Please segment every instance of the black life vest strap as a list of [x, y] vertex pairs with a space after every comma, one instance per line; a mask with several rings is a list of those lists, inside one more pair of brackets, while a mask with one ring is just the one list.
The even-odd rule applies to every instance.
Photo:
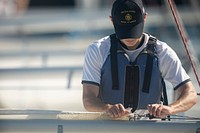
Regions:
[[119, 89], [119, 85], [118, 72], [118, 66], [117, 53], [118, 41], [116, 37], [116, 34], [112, 34], [111, 36], [110, 34], [111, 44], [110, 52], [111, 66], [112, 82], [112, 88], [113, 90], [117, 90]]
[[[163, 94], [163, 105], [168, 105], [168, 101], [167, 92], [166, 85], [164, 79], [162, 78]], [[168, 115], [167, 118], [170, 122], [170, 115]], [[167, 119], [163, 119], [161, 120], [165, 120]]]
[[168, 101], [167, 94], [166, 85], [164, 79], [162, 77], [162, 81], [163, 91], [163, 105], [168, 105]]
[[153, 66], [154, 54], [156, 54], [156, 49], [155, 47], [157, 46], [155, 46], [157, 39], [152, 37], [150, 37], [146, 48], [142, 51], [144, 52], [145, 50], [148, 55], [147, 57], [146, 64], [147, 64], [145, 70], [145, 75], [143, 85], [142, 91], [146, 93], [149, 93], [149, 90], [151, 81]]

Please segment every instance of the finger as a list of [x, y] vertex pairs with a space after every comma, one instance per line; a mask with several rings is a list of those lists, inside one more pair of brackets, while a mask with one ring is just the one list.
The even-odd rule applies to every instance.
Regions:
[[162, 109], [162, 105], [159, 105], [159, 107], [158, 105], [155, 113], [157, 113], [155, 115], [156, 117], [160, 117], [161, 115]]
[[120, 103], [119, 107], [121, 114], [119, 115], [123, 116], [128, 115], [131, 113], [131, 109], [129, 108], [125, 109], [123, 105], [121, 104]]
[[122, 104], [119, 104], [118, 106], [120, 114], [123, 115], [127, 112], [127, 111]]
[[133, 113], [131, 112], [132, 108], [128, 107], [127, 109], [126, 107], [126, 113], [128, 111], [129, 113]]
[[130, 111], [125, 109], [123, 105], [121, 104], [116, 104], [116, 108], [115, 108], [118, 114], [116, 115], [119, 115], [115, 117], [120, 117], [130, 114]]
[[120, 112], [118, 108], [114, 108], [114, 117], [116, 118], [121, 116]]
[[114, 105], [111, 109], [111, 111], [113, 115], [113, 117], [116, 117], [114, 118], [119, 117], [120, 117], [120, 111], [118, 105]]
[[157, 116], [157, 110], [159, 106], [158, 104], [154, 104], [153, 106], [152, 104], [151, 112], [152, 110], [152, 115], [155, 116]]

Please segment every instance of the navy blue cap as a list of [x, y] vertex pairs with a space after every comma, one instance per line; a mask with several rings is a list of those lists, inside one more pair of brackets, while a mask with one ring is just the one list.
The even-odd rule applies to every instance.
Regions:
[[144, 9], [143, 4], [141, 0], [116, 0], [113, 4], [111, 14], [114, 27], [116, 34], [119, 39], [138, 38], [142, 36], [144, 25]]

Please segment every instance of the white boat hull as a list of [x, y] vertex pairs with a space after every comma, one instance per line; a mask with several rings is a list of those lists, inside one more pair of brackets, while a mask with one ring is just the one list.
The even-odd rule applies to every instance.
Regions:
[[89, 132], [96, 133], [115, 133], [113, 132], [122, 133], [174, 133], [199, 133], [196, 131], [200, 129], [200, 122], [192, 121], [188, 122], [177, 122], [145, 121], [111, 121], [105, 120], [107, 121], [101, 120], [69, 120], [46, 120], [48, 119], [42, 120], [36, 119], [34, 120], [0, 120], [0, 132], [3, 133], [27, 133], [31, 132], [32, 133], [41, 133], [45, 132], [52, 133], [91, 133]]
[[130, 121], [126, 119], [120, 120], [112, 120], [108, 118], [103, 114], [99, 113], [92, 113], [82, 112], [84, 113], [77, 112], [73, 113], [56, 111], [52, 111], [48, 112], [44, 111], [31, 111], [15, 111], [15, 113], [12, 111], [3, 111], [5, 112], [0, 111], [0, 133], [44, 133], [42, 132], [51, 133], [115, 133], [172, 133], [200, 133], [200, 121], [196, 120], [185, 121], [183, 120], [172, 121], [150, 120], [146, 120]]

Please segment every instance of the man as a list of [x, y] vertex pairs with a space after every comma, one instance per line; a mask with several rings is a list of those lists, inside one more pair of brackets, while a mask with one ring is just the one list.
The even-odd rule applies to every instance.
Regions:
[[[130, 110], [126, 107], [134, 107], [133, 103], [125, 106], [127, 97], [135, 98], [136, 102], [132, 100], [132, 102], [138, 103], [136, 109], [146, 109], [152, 115], [156, 117], [164, 118], [169, 115], [186, 111], [192, 107], [196, 103], [197, 99], [195, 89], [189, 77], [183, 68], [180, 61], [174, 51], [165, 43], [158, 40], [152, 39], [153, 37], [143, 32], [144, 23], [147, 16], [141, 0], [116, 0], [113, 4], [110, 18], [111, 18], [116, 34], [102, 38], [89, 46], [86, 53], [83, 69], [83, 76], [82, 80], [83, 88], [83, 102], [85, 109], [89, 111], [100, 112], [104, 111], [108, 113], [110, 117], [118, 118], [129, 114]], [[155, 63], [148, 71], [152, 71], [150, 78], [147, 78], [151, 83], [142, 80], [149, 76], [141, 66], [138, 73], [137, 71], [135, 76], [134, 79], [129, 82], [131, 83], [139, 84], [131, 91], [135, 91], [139, 94], [127, 93], [125, 89], [129, 79], [125, 76], [130, 75], [127, 66], [134, 66], [140, 65], [145, 62], [141, 53], [146, 49], [151, 39], [155, 41], [152, 49], [156, 49], [151, 63]], [[174, 90], [180, 94], [178, 99], [169, 105], [163, 105], [161, 101], [160, 103], [162, 88], [161, 82], [162, 78], [171, 82], [174, 87]], [[117, 63], [112, 67], [112, 53], [110, 50], [112, 46], [116, 46], [120, 49], [115, 56], [117, 56]], [[118, 76], [117, 88], [114, 87], [115, 82], [113, 79]], [[117, 68], [116, 72], [111, 71]], [[149, 63], [145, 64], [148, 68]], [[144, 85], [144, 89], [140, 86]], [[148, 85], [145, 89], [146, 83]], [[155, 68], [155, 70], [150, 70]]]

